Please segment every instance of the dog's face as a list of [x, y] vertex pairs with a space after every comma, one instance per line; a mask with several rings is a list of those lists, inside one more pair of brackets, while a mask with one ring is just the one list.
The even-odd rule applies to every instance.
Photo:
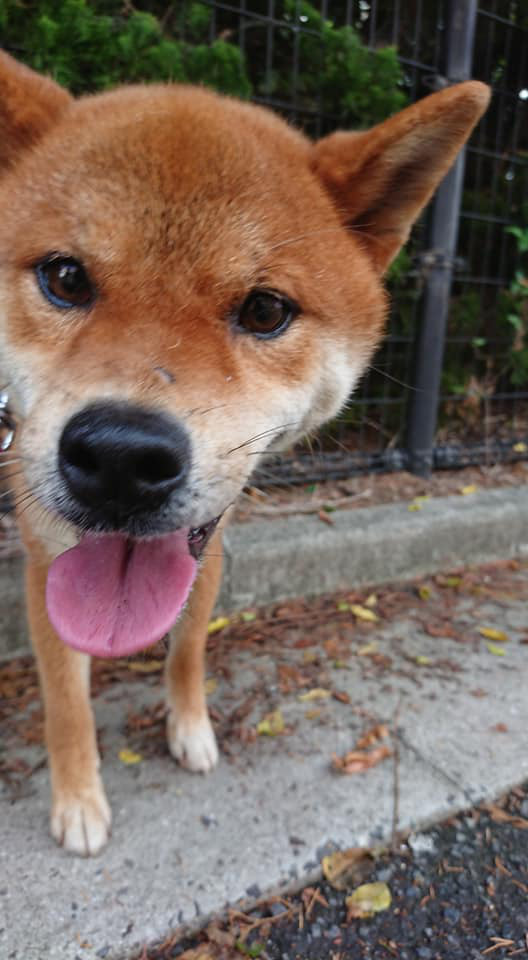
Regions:
[[[338, 411], [380, 336], [386, 301], [371, 264], [353, 234], [345, 231], [328, 196], [309, 168], [310, 145], [272, 115], [199, 91], [168, 89], [126, 91], [76, 105], [33, 155], [22, 160], [0, 194], [4, 226], [0, 234], [2, 310], [2, 355], [23, 422], [18, 443], [27, 483], [46, 510], [84, 528], [121, 529], [133, 535], [152, 535], [206, 524], [234, 500], [262, 452], [276, 442], [289, 443]], [[109, 457], [118, 432], [141, 455], [141, 431], [145, 432], [145, 455], [157, 456], [164, 482], [177, 470], [181, 479], [165, 496], [130, 496], [128, 504], [102, 483], [99, 503], [95, 482], [88, 491], [80, 461]], [[173, 467], [163, 447], [164, 439], [177, 452]], [[68, 466], [77, 456], [77, 478]], [[149, 431], [158, 437], [158, 444], [146, 440]]]
[[122, 542], [175, 534], [197, 557], [219, 516], [236, 497], [264, 451], [290, 443], [338, 412], [364, 368], [382, 332], [386, 303], [380, 277], [487, 102], [485, 87], [472, 83], [433, 97], [366, 134], [337, 134], [314, 145], [265, 110], [191, 88], [132, 88], [74, 102], [63, 91], [1, 56], [0, 81], [6, 92], [0, 112], [4, 174], [0, 181], [0, 375], [7, 384], [19, 422], [16, 451], [22, 476], [17, 485], [28, 498], [26, 522], [54, 555], [86, 534], [118, 533]]

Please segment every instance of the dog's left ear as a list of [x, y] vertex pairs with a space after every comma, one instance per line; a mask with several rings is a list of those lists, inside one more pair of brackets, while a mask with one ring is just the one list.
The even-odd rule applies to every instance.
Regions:
[[357, 229], [377, 269], [383, 273], [407, 238], [413, 223], [454, 161], [457, 154], [488, 105], [491, 94], [487, 86], [472, 80], [449, 88], [425, 98], [368, 131], [356, 133], [337, 132], [317, 142], [313, 147], [312, 168], [333, 198], [339, 213], [346, 225]]

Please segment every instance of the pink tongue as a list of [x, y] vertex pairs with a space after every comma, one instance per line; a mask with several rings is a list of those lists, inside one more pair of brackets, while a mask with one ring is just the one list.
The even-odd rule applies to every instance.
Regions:
[[102, 657], [117, 657], [129, 655], [158, 641], [175, 622], [187, 598], [197, 570], [197, 563], [189, 554], [186, 532], [179, 532], [151, 540], [131, 541], [119, 535], [87, 536], [75, 547], [58, 556], [50, 567], [47, 580], [46, 599], [49, 619], [61, 639], [67, 644], [82, 652]]

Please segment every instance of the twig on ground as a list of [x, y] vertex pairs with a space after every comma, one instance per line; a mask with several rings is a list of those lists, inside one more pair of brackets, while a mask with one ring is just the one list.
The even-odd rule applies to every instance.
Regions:
[[399, 810], [400, 794], [400, 782], [399, 777], [400, 769], [399, 764], [400, 758], [398, 730], [399, 715], [402, 702], [402, 697], [400, 696], [394, 713], [391, 731], [393, 746], [393, 805], [392, 818], [391, 841], [391, 849], [396, 852], [398, 837]]
[[355, 494], [341, 497], [333, 500], [328, 498], [324, 499], [313, 500], [308, 504], [304, 505], [300, 503], [291, 503], [272, 505], [252, 505], [252, 511], [257, 515], [263, 515], [274, 516], [296, 514], [309, 514], [318, 513], [326, 507], [335, 508], [344, 507], [359, 499], [366, 499], [372, 495], [372, 491], [368, 489]]

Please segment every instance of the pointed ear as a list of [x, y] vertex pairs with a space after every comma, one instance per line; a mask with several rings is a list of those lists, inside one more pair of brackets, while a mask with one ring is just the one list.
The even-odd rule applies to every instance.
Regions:
[[0, 50], [0, 171], [13, 164], [21, 152], [33, 145], [51, 128], [61, 114], [68, 106], [72, 99], [68, 93], [54, 82], [21, 64], [4, 52]]
[[407, 239], [412, 225], [455, 159], [457, 154], [489, 103], [490, 91], [483, 83], [472, 81], [451, 87], [427, 97], [368, 131], [356, 133], [337, 132], [317, 142], [313, 147], [312, 167], [332, 197], [345, 223], [360, 230], [369, 253], [377, 268], [383, 272]]

